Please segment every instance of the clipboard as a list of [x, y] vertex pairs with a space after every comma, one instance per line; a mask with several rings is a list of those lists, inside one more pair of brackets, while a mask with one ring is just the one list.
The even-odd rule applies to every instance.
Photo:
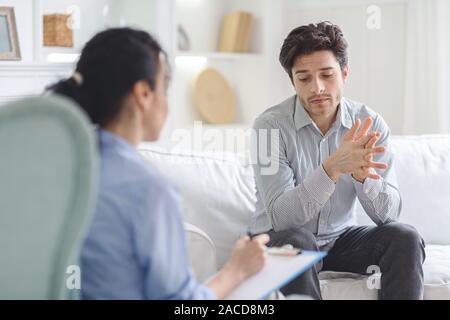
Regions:
[[295, 256], [268, 255], [266, 264], [262, 270], [246, 280], [233, 290], [225, 299], [228, 300], [254, 300], [265, 299], [273, 292], [279, 289], [307, 270], [326, 256], [326, 252], [314, 251], [302, 251], [302, 253]]

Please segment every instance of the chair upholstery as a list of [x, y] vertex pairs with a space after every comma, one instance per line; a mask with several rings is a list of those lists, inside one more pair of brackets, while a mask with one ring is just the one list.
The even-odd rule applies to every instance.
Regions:
[[86, 117], [75, 104], [61, 97], [50, 96], [26, 99], [0, 107], [0, 268], [0, 299], [62, 299], [67, 297], [66, 281], [72, 273], [67, 273], [68, 267], [76, 263], [77, 253], [92, 210], [96, 190], [97, 156], [93, 131]]

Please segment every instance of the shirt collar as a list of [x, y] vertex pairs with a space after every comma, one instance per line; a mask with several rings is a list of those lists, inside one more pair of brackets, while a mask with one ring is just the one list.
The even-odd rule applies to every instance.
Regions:
[[353, 125], [352, 118], [349, 112], [348, 107], [348, 106], [345, 99], [343, 98], [342, 97], [340, 104], [339, 113], [340, 111], [339, 117], [340, 115], [340, 120], [342, 125], [348, 129], [350, 129]]
[[314, 123], [305, 109], [298, 96], [297, 95], [295, 101], [294, 114], [294, 121], [296, 129], [298, 130], [308, 125]]
[[112, 148], [117, 150], [126, 152], [128, 154], [138, 154], [136, 148], [124, 139], [117, 135], [109, 131], [102, 129], [98, 129], [97, 132], [101, 148]]
[[[294, 123], [297, 130], [302, 128], [313, 123], [313, 121], [307, 112], [297, 96], [295, 100], [294, 117]], [[351, 117], [348, 111], [347, 106], [344, 99], [341, 100], [338, 110], [337, 119], [339, 119], [339, 123], [345, 127], [349, 129], [352, 127], [352, 122]], [[337, 123], [335, 122], [333, 126]]]

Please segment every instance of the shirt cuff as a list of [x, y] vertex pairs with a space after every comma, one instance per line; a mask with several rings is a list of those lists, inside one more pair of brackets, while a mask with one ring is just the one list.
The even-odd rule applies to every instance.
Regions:
[[364, 182], [365, 183], [360, 183], [360, 182], [353, 178], [354, 184], [356, 187], [357, 193], [361, 195], [365, 195], [366, 197], [372, 201], [376, 199], [381, 191], [383, 186], [383, 182], [382, 179], [376, 179], [366, 178]]
[[203, 288], [205, 295], [201, 297], [199, 297], [199, 300], [216, 300], [218, 299], [214, 292], [208, 287], [205, 285], [204, 284]]
[[335, 189], [335, 185], [334, 181], [330, 178], [321, 164], [311, 175], [304, 180], [304, 186], [309, 195], [317, 202], [321, 205], [324, 205], [332, 195]]

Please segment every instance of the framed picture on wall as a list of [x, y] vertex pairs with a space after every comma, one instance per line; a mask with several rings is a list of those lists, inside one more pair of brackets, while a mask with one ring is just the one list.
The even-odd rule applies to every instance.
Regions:
[[21, 60], [21, 57], [17, 30], [15, 16], [13, 7], [0, 7], [0, 60]]

